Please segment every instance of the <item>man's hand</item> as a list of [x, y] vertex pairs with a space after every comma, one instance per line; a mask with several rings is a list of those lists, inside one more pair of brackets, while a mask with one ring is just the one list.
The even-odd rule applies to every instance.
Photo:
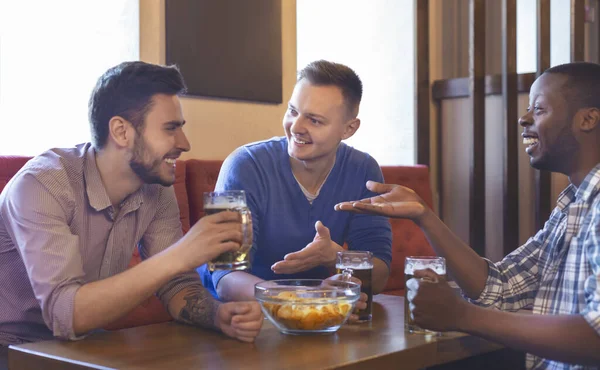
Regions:
[[368, 181], [366, 187], [373, 192], [381, 194], [373, 197], [360, 200], [343, 202], [335, 205], [335, 210], [340, 211], [347, 211], [357, 213], [362, 213], [386, 216], [388, 217], [405, 218], [411, 219], [416, 222], [423, 216], [428, 208], [422, 199], [412, 190], [406, 187], [398, 185], [377, 183], [379, 182]]
[[221, 304], [217, 310], [217, 314], [215, 318], [215, 326], [221, 330], [226, 335], [244, 342], [253, 342], [255, 338], [259, 333], [263, 323], [263, 315], [258, 302], [231, 302]]
[[321, 265], [334, 266], [336, 258], [336, 253], [344, 249], [331, 240], [329, 229], [323, 225], [321, 221], [317, 221], [315, 225], [316, 233], [314, 240], [301, 250], [297, 252], [287, 254], [282, 261], [277, 262], [271, 266], [272, 271], [278, 274], [291, 274], [308, 270]]
[[406, 299], [410, 302], [409, 306], [413, 320], [418, 325], [423, 328], [438, 331], [446, 331], [459, 330], [461, 323], [467, 316], [466, 313], [469, 307], [469, 303], [461, 298], [448, 284], [446, 280], [443, 276], [437, 274], [430, 269], [424, 270], [415, 270], [414, 274], [415, 278], [410, 279], [406, 284]]
[[177, 243], [172, 246], [172, 252], [177, 253], [177, 262], [182, 263], [182, 271], [189, 271], [213, 259], [222, 253], [230, 251], [234, 251], [238, 249], [243, 238], [242, 227], [239, 212], [224, 211], [201, 218]]
[[[356, 303], [355, 310], [352, 312], [356, 312], [358, 310], [363, 310], [367, 308], [367, 304], [368, 298], [367, 294], [363, 293], [360, 293], [359, 299]], [[327, 281], [346, 281], [342, 274], [338, 274], [330, 277], [325, 280], [325, 284], [327, 284]], [[354, 323], [359, 320], [359, 316], [353, 313], [352, 313], [348, 319], [348, 323]], [[361, 285], [363, 283], [359, 279], [355, 277], [350, 277], [351, 282]]]
[[368, 298], [367, 294], [361, 292], [360, 295], [359, 299], [356, 304], [355, 309], [348, 319], [348, 323], [355, 323], [360, 320], [359, 319], [359, 315], [355, 314], [358, 310], [363, 310], [367, 308], [367, 304]]

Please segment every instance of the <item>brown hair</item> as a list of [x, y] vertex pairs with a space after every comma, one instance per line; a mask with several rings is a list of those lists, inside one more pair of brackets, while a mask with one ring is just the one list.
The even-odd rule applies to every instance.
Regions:
[[350, 68], [342, 64], [331, 62], [324, 60], [319, 60], [310, 63], [298, 73], [298, 81], [305, 79], [314, 85], [331, 86], [339, 87], [349, 109], [357, 108], [360, 103], [362, 96], [362, 83], [358, 75]]
[[152, 106], [152, 97], [156, 94], [164, 94], [171, 95], [182, 94], [187, 90], [182, 76], [176, 66], [162, 66], [138, 61], [134, 62], [125, 62], [109, 69], [99, 78], [92, 92], [88, 105], [88, 113], [93, 145], [98, 149], [103, 148], [106, 144], [109, 129], [108, 124], [112, 117], [120, 116], [132, 123], [138, 132], [143, 129], [145, 118]]

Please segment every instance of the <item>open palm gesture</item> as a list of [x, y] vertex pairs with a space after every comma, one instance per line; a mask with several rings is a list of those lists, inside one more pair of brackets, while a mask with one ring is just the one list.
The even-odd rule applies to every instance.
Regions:
[[335, 210], [379, 215], [398, 218], [407, 218], [417, 222], [421, 218], [427, 209], [427, 207], [424, 202], [413, 190], [403, 186], [391, 184], [384, 184], [372, 181], [368, 181], [366, 187], [370, 190], [381, 195], [359, 200], [343, 202], [335, 205]]

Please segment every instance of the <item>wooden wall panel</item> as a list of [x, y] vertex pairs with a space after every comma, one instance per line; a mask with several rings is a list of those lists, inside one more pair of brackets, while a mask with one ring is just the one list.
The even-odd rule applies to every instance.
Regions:
[[468, 164], [472, 161], [472, 152], [467, 144], [472, 134], [472, 129], [470, 109], [471, 103], [469, 97], [440, 101], [440, 139], [438, 149], [440, 153], [440, 177], [443, 183], [440, 189], [440, 216], [450, 229], [460, 237], [465, 243], [469, 244], [470, 232], [470, 219], [469, 215], [471, 191], [470, 186], [470, 168]]
[[[441, 197], [441, 217], [451, 230], [467, 243], [469, 242], [469, 197], [470, 193], [469, 168], [464, 164], [469, 163], [472, 154], [469, 147], [464, 144], [465, 138], [472, 134], [470, 98], [464, 97], [440, 101], [440, 109], [442, 153], [441, 159], [443, 183]], [[485, 229], [485, 256], [496, 262], [504, 256], [503, 183], [503, 159], [504, 141], [497, 139], [503, 135], [502, 96], [496, 94], [485, 98], [485, 138], [486, 142], [485, 165], [485, 206], [486, 210]], [[529, 157], [521, 143], [517, 145], [518, 176], [519, 221], [518, 242], [520, 246], [537, 231], [534, 224], [534, 177], [535, 171], [529, 164]], [[521, 93], [518, 97], [519, 110], [524, 111], [528, 104], [528, 93]], [[512, 139], [517, 143], [521, 142], [520, 132]]]
[[[528, 107], [528, 93], [533, 80], [550, 67], [550, 0], [537, 0], [537, 70], [535, 74], [516, 75], [516, 0], [502, 0], [502, 75], [485, 76], [485, 26], [485, 1], [469, 0], [469, 77], [433, 82], [431, 96], [439, 107], [439, 136], [437, 145], [440, 163], [440, 215], [450, 228], [471, 245], [479, 254], [498, 259], [523, 243], [540, 228], [547, 219], [558, 195], [569, 184], [566, 176], [533, 170], [521, 141], [518, 118]], [[571, 0], [571, 61], [585, 60], [585, 0]], [[593, 1], [600, 8], [600, 1]], [[599, 37], [592, 42], [598, 43]], [[463, 168], [466, 161], [468, 168]]]
[[504, 161], [505, 141], [503, 137], [505, 133], [505, 125], [503, 121], [503, 99], [502, 95], [486, 96], [486, 121], [485, 133], [486, 139], [485, 156], [486, 160], [485, 167], [486, 201], [485, 238], [485, 256], [493, 261], [499, 260], [504, 256], [503, 247], [505, 243], [504, 232], [504, 227], [506, 223], [504, 215], [504, 199], [503, 195], [505, 183], [504, 174]]
[[471, 145], [472, 153], [470, 167], [470, 210], [469, 214], [470, 224], [470, 231], [469, 243], [474, 250], [482, 256], [485, 252], [485, 218], [486, 214], [485, 207], [485, 87], [484, 83], [485, 71], [485, 0], [470, 0], [469, 15], [469, 80], [472, 121], [472, 129]]
[[[432, 98], [434, 101], [458, 98], [469, 97], [469, 78], [453, 78], [451, 79], [437, 80], [432, 83]], [[502, 75], [486, 75], [484, 79], [484, 85], [485, 95], [493, 95], [502, 94]], [[520, 93], [528, 93], [532, 84], [536, 77], [536, 73], [526, 73], [517, 75], [517, 91]]]
[[503, 131], [501, 136], [503, 140], [502, 166], [503, 170], [502, 177], [503, 187], [502, 191], [503, 205], [503, 238], [504, 254], [510, 253], [519, 246], [518, 177], [518, 158], [516, 137], [518, 132], [518, 121], [519, 117], [517, 95], [517, 66], [516, 23], [517, 13], [516, 0], [502, 0], [502, 103]]
[[585, 0], [571, 0], [571, 61], [584, 61], [585, 41], [584, 27], [585, 23]]
[[415, 5], [416, 20], [415, 41], [416, 52], [415, 75], [416, 108], [415, 113], [416, 125], [417, 163], [429, 166], [430, 162], [430, 90], [429, 67], [429, 0], [418, 0]]
[[[539, 77], [544, 71], [550, 67], [550, 0], [537, 0], [537, 17], [538, 21], [537, 28], [537, 68], [536, 77]], [[551, 199], [551, 175], [549, 171], [535, 171], [535, 187], [537, 191], [535, 193], [535, 224], [537, 229], [541, 229], [543, 225], [548, 219], [552, 208]]]

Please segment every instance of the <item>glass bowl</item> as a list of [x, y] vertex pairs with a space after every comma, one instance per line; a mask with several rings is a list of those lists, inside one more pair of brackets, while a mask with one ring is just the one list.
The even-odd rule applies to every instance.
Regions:
[[352, 282], [315, 279], [285, 279], [281, 280], [264, 281], [255, 285], [255, 297], [260, 304], [264, 314], [282, 333], [288, 334], [334, 333], [347, 320], [353, 310], [360, 295], [360, 285]]

